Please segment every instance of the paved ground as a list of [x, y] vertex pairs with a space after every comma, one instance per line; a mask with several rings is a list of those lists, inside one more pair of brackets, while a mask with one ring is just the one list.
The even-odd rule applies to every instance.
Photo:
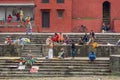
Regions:
[[41, 78], [13, 78], [5, 79], [1, 78], [0, 80], [120, 80], [120, 77], [116, 76], [90, 76], [86, 77], [85, 76], [81, 77], [57, 77], [51, 78], [53, 77]]
[[[19, 57], [0, 57], [0, 60], [7, 59], [11, 60], [10, 59], [12, 60], [21, 58]], [[88, 60], [88, 57], [75, 57], [74, 59], [81, 60]], [[109, 57], [97, 57], [96, 60], [109, 60]], [[66, 60], [72, 59], [71, 57], [65, 57], [67, 58], [63, 58]], [[45, 57], [41, 57], [43, 58], [36, 58], [39, 59], [45, 59]], [[59, 58], [54, 58], [53, 57], [53, 61], [55, 59], [55, 60]]]

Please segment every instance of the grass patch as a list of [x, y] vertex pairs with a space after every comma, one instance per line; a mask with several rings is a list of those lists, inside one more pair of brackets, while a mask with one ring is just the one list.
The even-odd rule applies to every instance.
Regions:
[[120, 72], [114, 72], [110, 74], [113, 76], [120, 76]]

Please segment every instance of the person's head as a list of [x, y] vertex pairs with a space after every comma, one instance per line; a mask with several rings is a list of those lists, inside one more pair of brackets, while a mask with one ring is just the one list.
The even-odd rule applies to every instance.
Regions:
[[11, 16], [11, 14], [8, 15]]
[[90, 31], [93, 32], [93, 30]]
[[69, 38], [68, 35], [65, 35], [65, 38]]
[[30, 18], [30, 16], [27, 17]]
[[48, 38], [52, 38], [52, 36], [48, 36]]
[[62, 32], [59, 33], [62, 34]]
[[64, 48], [61, 48], [61, 51], [64, 51]]
[[94, 52], [92, 50], [91, 53], [92, 54], [94, 55]]
[[84, 25], [81, 25], [82, 28]]
[[54, 34], [57, 35], [56, 31]]

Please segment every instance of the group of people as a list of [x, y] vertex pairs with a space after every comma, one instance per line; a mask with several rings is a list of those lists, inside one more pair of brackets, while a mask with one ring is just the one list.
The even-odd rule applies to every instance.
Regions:
[[46, 40], [46, 44], [47, 44], [49, 48], [48, 53], [48, 58], [51, 59], [53, 58], [53, 46], [54, 44], [59, 42], [63, 42], [64, 40], [63, 34], [61, 32], [58, 34], [59, 33], [55, 33], [53, 37], [51, 36], [49, 36]]
[[[16, 16], [16, 21], [19, 21], [19, 20], [22, 21], [23, 20], [24, 13], [21, 7], [19, 11], [18, 10], [13, 10], [12, 15], [10, 14], [8, 15], [8, 22], [11, 22], [13, 18], [13, 16]], [[12, 16], [12, 15], [14, 15]]]
[[89, 34], [85, 33], [86, 34], [82, 37], [80, 37], [80, 39], [78, 41], [78, 45], [87, 45], [91, 43], [91, 42], [95, 40], [96, 37], [94, 31], [92, 29], [91, 32]]
[[108, 24], [103, 23], [102, 26], [102, 33], [108, 32], [110, 29], [110, 25]]
[[[32, 36], [32, 30], [31, 17], [30, 16], [24, 17], [24, 12], [21, 7], [20, 10], [16, 12], [12, 13], [15, 14], [17, 22], [18, 21], [20, 21], [20, 24], [21, 26], [24, 20], [24, 24], [26, 28], [26, 35], [27, 33], [27, 36], [29, 31]], [[8, 22], [11, 22], [13, 18], [11, 14], [9, 14], [8, 17]]]
[[[90, 61], [94, 61], [96, 59], [96, 55], [95, 50], [97, 46], [97, 44], [95, 40], [96, 36], [95, 38], [95, 34], [93, 30], [91, 30], [91, 33], [90, 31], [89, 36], [86, 32], [84, 36], [80, 38], [81, 41], [76, 42], [76, 41], [72, 39], [70, 41], [70, 37], [69, 39], [68, 35], [62, 36], [64, 35], [60, 32], [61, 33], [56, 33], [52, 36], [54, 37], [50, 36], [46, 39], [46, 44], [47, 44], [49, 49], [48, 50], [48, 56], [45, 57], [48, 59], [52, 59], [53, 57], [53, 46], [57, 44], [55, 43], [61, 44], [65, 45], [63, 44], [67, 45], [67, 44], [71, 46], [71, 56], [73, 60], [76, 54], [76, 45], [80, 44], [78, 45], [85, 45], [83, 44], [90, 46], [91, 48], [91, 49], [88, 56], [90, 60]], [[65, 51], [63, 47], [61, 48], [60, 49], [58, 53], [58, 58], [64, 58], [65, 56]]]
[[61, 32], [59, 33], [54, 33], [54, 35], [53, 36], [49, 36], [46, 40], [46, 43], [47, 45], [51, 42], [55, 44], [59, 43], [60, 44], [69, 44], [69, 39], [68, 35], [65, 36], [65, 38]]
[[30, 43], [30, 39], [29, 38], [25, 38], [21, 36], [20, 35], [17, 39], [13, 40], [10, 36], [7, 36], [5, 39], [4, 43], [8, 45], [16, 44], [17, 45], [26, 45]]

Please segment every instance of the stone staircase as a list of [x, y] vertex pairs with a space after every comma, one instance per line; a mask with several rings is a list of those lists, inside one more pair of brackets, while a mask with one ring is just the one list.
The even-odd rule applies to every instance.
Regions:
[[[23, 48], [22, 56], [24, 56], [30, 51], [28, 50], [32, 50], [33, 55], [39, 57], [41, 57], [42, 56], [41, 49], [42, 46], [41, 45], [45, 44], [46, 39], [49, 35], [50, 36], [54, 35], [54, 33], [33, 33], [33, 35], [32, 36], [28, 36], [24, 34], [26, 33], [0, 33], [0, 38], [1, 36], [0, 40], [0, 44], [4, 44], [5, 37], [9, 35], [10, 36], [11, 36], [14, 41], [17, 37], [21, 36], [26, 37], [31, 37], [31, 44], [29, 45], [25, 45], [24, 50]], [[96, 41], [101, 44], [107, 44], [108, 42], [112, 44], [115, 44], [120, 38], [120, 34], [118, 33], [96, 33], [96, 39], [97, 37]], [[83, 37], [84, 33], [63, 33], [65, 36], [66, 34], [71, 38], [69, 39], [74, 39], [76, 42], [82, 35]]]
[[55, 59], [49, 60], [41, 59], [39, 58], [37, 62], [38, 63], [34, 63], [33, 66], [39, 66], [39, 70], [38, 73], [30, 73], [30, 66], [26, 66], [25, 70], [20, 70], [16, 69], [18, 68], [18, 63], [17, 59], [0, 59], [0, 77], [70, 77], [81, 76], [86, 75], [84, 76], [93, 75], [110, 75], [110, 69], [109, 62], [109, 58], [97, 58], [95, 62], [94, 63], [90, 63], [88, 59], [84, 57], [85, 58], [81, 57], [83, 58], [78, 57], [80, 58], [70, 59], [72, 58], [59, 59]]
[[28, 45], [25, 45], [23, 51], [22, 52], [22, 56], [26, 56], [29, 52], [31, 50], [33, 56], [38, 57], [42, 57], [43, 53], [42, 55], [42, 51], [41, 48], [42, 50], [42, 45], [40, 44], [32, 44]]
[[[96, 33], [96, 41], [101, 44], [106, 44], [108, 42], [114, 44], [120, 39], [120, 34], [118, 33]], [[33, 35], [31, 36], [31, 44], [45, 44], [46, 40], [46, 39], [48, 36], [52, 36], [55, 34], [53, 33], [33, 33]], [[30, 37], [30, 36], [25, 35], [25, 33], [0, 33], [0, 38], [1, 36], [0, 40], [0, 44], [4, 44], [5, 37], [7, 36], [11, 36], [14, 41], [17, 37], [21, 36], [24, 37]], [[68, 35], [70, 39], [75, 39], [73, 40], [78, 41], [79, 38], [85, 35], [83, 34], [85, 33], [63, 33], [64, 35]]]

